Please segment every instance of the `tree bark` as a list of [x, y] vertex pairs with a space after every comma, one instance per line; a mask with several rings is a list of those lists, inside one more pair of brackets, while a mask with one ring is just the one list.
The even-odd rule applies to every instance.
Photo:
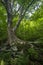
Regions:
[[7, 19], [7, 25], [8, 37], [8, 44], [12, 44], [13, 43], [13, 39], [14, 35], [12, 25], [12, 8], [11, 1], [8, 0], [6, 5], [7, 9], [6, 12], [7, 10], [7, 17], [8, 21]]

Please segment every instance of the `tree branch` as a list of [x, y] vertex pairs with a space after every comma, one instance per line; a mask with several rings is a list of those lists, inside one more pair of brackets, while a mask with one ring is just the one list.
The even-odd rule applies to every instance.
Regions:
[[13, 19], [17, 13], [17, 11], [18, 13], [21, 8], [21, 5], [16, 12], [15, 10], [15, 14], [13, 11]]
[[[20, 25], [20, 23], [24, 17], [26, 12], [28, 9], [33, 4], [34, 0], [32, 0], [30, 4], [26, 7], [25, 11], [21, 13], [22, 15], [21, 16], [13, 29], [13, 31], [16, 31], [16, 29], [18, 28], [19, 25]], [[23, 13], [23, 14], [22, 14]]]

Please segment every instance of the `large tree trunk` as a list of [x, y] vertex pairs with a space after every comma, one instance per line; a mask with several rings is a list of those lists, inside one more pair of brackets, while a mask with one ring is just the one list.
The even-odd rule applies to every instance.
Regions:
[[13, 40], [14, 35], [12, 25], [12, 10], [11, 1], [8, 0], [7, 3], [7, 17], [8, 21], [7, 19], [8, 27], [7, 25], [8, 37], [8, 44], [12, 44], [14, 39]]
[[12, 22], [12, 15], [10, 14], [8, 14], [8, 23], [7, 27], [8, 35], [8, 44], [12, 45], [12, 44], [17, 42], [17, 37], [15, 35], [15, 31], [13, 31]]
[[12, 26], [10, 22], [12, 21], [12, 20], [11, 16], [8, 16], [8, 24], [7, 28], [8, 34], [8, 42], [10, 45], [13, 41], [13, 35]]

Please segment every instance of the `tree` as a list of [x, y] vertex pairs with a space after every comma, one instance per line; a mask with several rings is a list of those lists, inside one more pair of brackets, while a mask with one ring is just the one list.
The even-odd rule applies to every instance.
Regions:
[[[29, 8], [33, 6], [40, 1], [42, 0], [37, 0], [39, 1], [35, 0], [26, 0], [28, 1], [24, 0], [0, 0], [1, 4], [2, 3], [6, 10], [7, 14], [7, 25], [8, 37], [8, 44], [12, 44], [13, 43], [15, 39], [15, 35], [14, 34], [16, 30], [20, 24], [20, 23], [24, 17], [26, 12], [27, 12]], [[14, 28], [12, 25], [12, 21], [14, 17], [15, 17], [18, 16], [18, 20]], [[18, 6], [18, 7], [17, 8], [17, 6]]]

